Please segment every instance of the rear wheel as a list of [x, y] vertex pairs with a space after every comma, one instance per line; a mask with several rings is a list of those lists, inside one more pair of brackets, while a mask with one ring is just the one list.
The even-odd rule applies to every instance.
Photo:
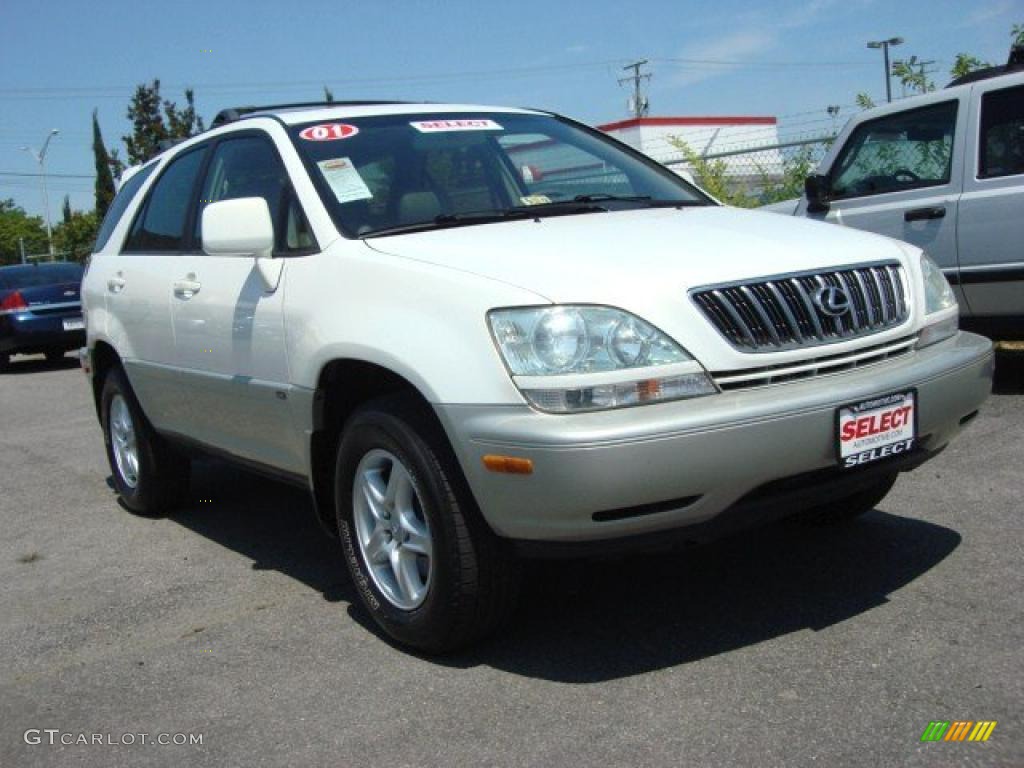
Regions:
[[0, 372], [6, 372], [10, 367], [10, 353], [0, 353]]
[[518, 563], [482, 519], [441, 430], [417, 401], [407, 397], [388, 397], [362, 406], [347, 423], [337, 455], [335, 481], [337, 522], [347, 564], [366, 610], [386, 633], [400, 643], [425, 652], [440, 653], [461, 648], [493, 632], [512, 611], [518, 588]]
[[874, 509], [892, 489], [898, 477], [898, 473], [892, 473], [883, 476], [870, 485], [851, 495], [810, 509], [800, 514], [796, 520], [810, 526], [823, 526], [839, 524], [859, 516]]
[[49, 349], [51, 350], [46, 350], [45, 355], [46, 360], [51, 363], [57, 363], [63, 360], [65, 356], [65, 351], [61, 349]]
[[146, 419], [122, 370], [114, 367], [106, 376], [103, 384], [101, 400], [101, 417], [107, 453], [115, 487], [124, 506], [138, 514], [155, 516], [167, 513], [180, 504], [189, 489], [190, 461], [175, 451], [160, 438]]

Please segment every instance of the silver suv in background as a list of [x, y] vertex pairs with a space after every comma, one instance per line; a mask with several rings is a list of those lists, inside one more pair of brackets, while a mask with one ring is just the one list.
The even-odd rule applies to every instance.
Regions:
[[938, 263], [956, 291], [964, 325], [1005, 338], [1024, 336], [1024, 69], [1011, 58], [1010, 64], [965, 76], [942, 90], [869, 110], [851, 118], [806, 186], [805, 196], [793, 203], [772, 205], [769, 210], [827, 221], [883, 234], [921, 247]]

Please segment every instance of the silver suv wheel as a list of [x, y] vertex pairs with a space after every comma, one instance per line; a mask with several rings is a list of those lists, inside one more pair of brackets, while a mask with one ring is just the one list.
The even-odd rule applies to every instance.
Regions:
[[124, 397], [117, 393], [112, 399], [110, 405], [109, 427], [110, 435], [116, 466], [121, 478], [128, 487], [133, 489], [138, 485], [139, 462], [135, 427], [129, 407]]
[[422, 501], [409, 472], [397, 457], [384, 449], [372, 449], [362, 458], [356, 470], [353, 486], [353, 507], [356, 538], [361, 553], [375, 585], [390, 603], [401, 610], [410, 611], [420, 606], [427, 597], [432, 575], [433, 543], [429, 524], [423, 510]]

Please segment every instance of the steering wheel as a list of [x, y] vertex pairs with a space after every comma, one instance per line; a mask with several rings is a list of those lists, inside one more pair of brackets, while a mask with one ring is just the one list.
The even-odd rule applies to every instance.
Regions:
[[892, 178], [898, 182], [905, 184], [911, 184], [919, 182], [921, 179], [917, 174], [906, 168], [902, 168], [895, 170], [892, 174]]

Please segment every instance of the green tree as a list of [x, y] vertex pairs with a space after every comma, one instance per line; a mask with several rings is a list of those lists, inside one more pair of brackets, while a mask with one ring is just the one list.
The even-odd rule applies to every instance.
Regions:
[[62, 219], [64, 223], [69, 222], [72, 216], [72, 211], [70, 201], [70, 196], [66, 194], [63, 199], [62, 208]]
[[863, 110], [874, 108], [876, 105], [872, 98], [866, 92], [859, 92], [856, 97], [855, 100], [858, 107]]
[[736, 186], [728, 176], [728, 168], [726, 162], [721, 158], [709, 160], [696, 151], [684, 140], [678, 137], [668, 137], [667, 141], [681, 152], [690, 168], [697, 183], [700, 187], [725, 204], [740, 207], [753, 207], [759, 204], [757, 200]]
[[892, 75], [896, 77], [903, 86], [919, 93], [925, 93], [935, 90], [935, 85], [928, 77], [925, 67], [925, 62], [919, 61], [916, 55], [912, 55], [908, 60], [892, 62]]
[[1011, 46], [1024, 46], [1024, 24], [1014, 24], [1011, 28]]
[[328, 103], [332, 103], [335, 101], [333, 91], [325, 85], [323, 87], [324, 97], [324, 101]]
[[185, 90], [186, 107], [179, 109], [175, 102], [161, 99], [159, 79], [154, 79], [151, 84], [138, 84], [127, 111], [127, 115], [133, 126], [132, 134], [123, 137], [128, 161], [132, 165], [144, 162], [160, 152], [160, 142], [169, 139], [187, 138], [205, 129], [203, 121], [196, 111], [194, 104], [194, 92], [190, 89]]
[[0, 263], [7, 264], [21, 262], [19, 239], [24, 238], [25, 252], [29, 254], [45, 253], [47, 249], [46, 231], [41, 216], [28, 216], [24, 210], [15, 204], [13, 199], [0, 200]]
[[99, 220], [95, 211], [86, 212], [80, 211], [74, 211], [54, 229], [54, 242], [56, 250], [64, 254], [70, 260], [81, 260], [91, 252], [96, 236]]
[[[106, 212], [115, 194], [114, 175], [115, 170], [120, 171], [115, 164], [116, 156], [112, 159], [105, 146], [98, 121], [98, 111], [94, 109], [92, 115], [93, 149], [96, 178], [95, 183], [95, 209], [98, 218], [102, 219]], [[119, 160], [116, 165], [120, 165]]]
[[966, 75], [974, 71], [985, 68], [990, 67], [991, 64], [982, 60], [975, 56], [965, 53], [957, 53], [954, 63], [950, 71], [950, 75], [955, 79]]
[[758, 165], [758, 171], [761, 177], [761, 192], [759, 204], [769, 204], [799, 197], [804, 193], [804, 184], [806, 179], [814, 170], [817, 164], [813, 157], [813, 148], [805, 145], [793, 157], [783, 160], [781, 176], [772, 176], [765, 168]]

